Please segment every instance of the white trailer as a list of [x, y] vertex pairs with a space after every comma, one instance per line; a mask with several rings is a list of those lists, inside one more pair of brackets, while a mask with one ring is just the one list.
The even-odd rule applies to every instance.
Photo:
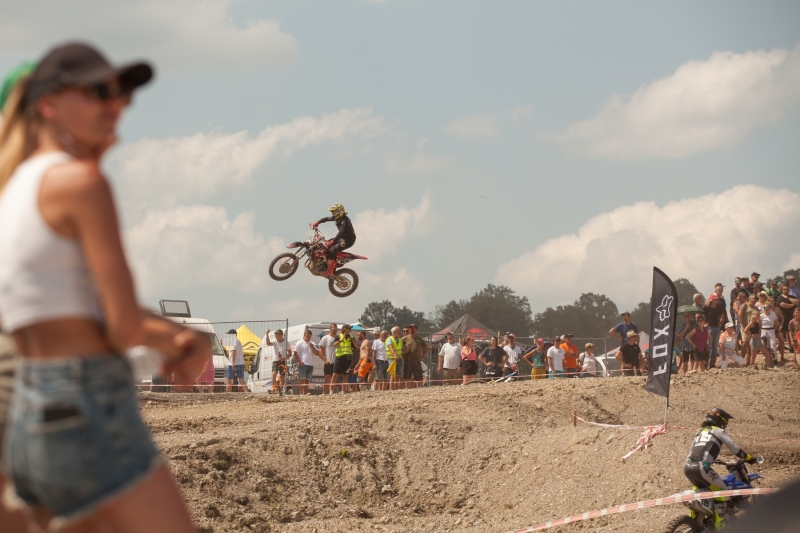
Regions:
[[215, 370], [214, 385], [214, 390], [220, 392], [224, 391], [225, 381], [225, 370], [228, 364], [228, 358], [221, 343], [212, 326], [208, 320], [202, 318], [192, 317], [188, 302], [179, 300], [160, 300], [161, 315], [168, 319], [181, 324], [206, 336], [210, 342]]

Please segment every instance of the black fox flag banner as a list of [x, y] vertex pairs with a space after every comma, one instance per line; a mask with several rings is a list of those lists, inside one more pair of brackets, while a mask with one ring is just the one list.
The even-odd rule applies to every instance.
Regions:
[[677, 308], [677, 292], [675, 286], [670, 278], [658, 268], [654, 267], [653, 272], [653, 283], [651, 303], [651, 316], [650, 347], [648, 357], [648, 375], [645, 388], [649, 392], [669, 398], [669, 392], [672, 357]]

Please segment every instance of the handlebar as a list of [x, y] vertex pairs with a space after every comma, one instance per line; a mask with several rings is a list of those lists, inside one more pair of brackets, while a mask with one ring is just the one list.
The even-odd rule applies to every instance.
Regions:
[[745, 461], [744, 459], [739, 459], [732, 461], [727, 461], [715, 460], [713, 464], [718, 464], [730, 467], [734, 467], [742, 463], [755, 464], [763, 464], [764, 460], [763, 456], [759, 455], [752, 457], [752, 462]]

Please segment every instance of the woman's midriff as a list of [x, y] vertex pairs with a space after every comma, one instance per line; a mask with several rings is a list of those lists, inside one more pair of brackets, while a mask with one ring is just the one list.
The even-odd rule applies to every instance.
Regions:
[[70, 356], [83, 356], [106, 355], [114, 350], [111, 344], [106, 338], [103, 328], [94, 320], [82, 318], [70, 318], [44, 322], [25, 327], [12, 333], [19, 353], [23, 356], [37, 359]]

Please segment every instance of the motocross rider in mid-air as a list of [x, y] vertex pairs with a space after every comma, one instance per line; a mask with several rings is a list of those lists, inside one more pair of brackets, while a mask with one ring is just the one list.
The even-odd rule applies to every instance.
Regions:
[[323, 218], [311, 224], [311, 228], [316, 228], [321, 223], [334, 221], [339, 231], [332, 240], [328, 241], [328, 255], [329, 263], [328, 270], [330, 274], [335, 267], [336, 261], [336, 255], [338, 252], [352, 247], [356, 240], [356, 236], [352, 222], [348, 216], [342, 204], [336, 204], [328, 209], [331, 213], [331, 216]]
[[[714, 408], [706, 417], [692, 444], [690, 451], [684, 465], [684, 474], [693, 484], [695, 489], [707, 489], [711, 491], [720, 491], [726, 488], [725, 483], [718, 474], [711, 466], [717, 458], [723, 444], [733, 453], [750, 464], [754, 464], [756, 460], [740, 448], [731, 438], [725, 430], [729, 420], [735, 418], [722, 409]], [[714, 514], [714, 528], [718, 530], [724, 528], [724, 519], [715, 509]], [[695, 518], [695, 511], [691, 510], [690, 517]], [[715, 498], [716, 501], [725, 501], [725, 498]]]

